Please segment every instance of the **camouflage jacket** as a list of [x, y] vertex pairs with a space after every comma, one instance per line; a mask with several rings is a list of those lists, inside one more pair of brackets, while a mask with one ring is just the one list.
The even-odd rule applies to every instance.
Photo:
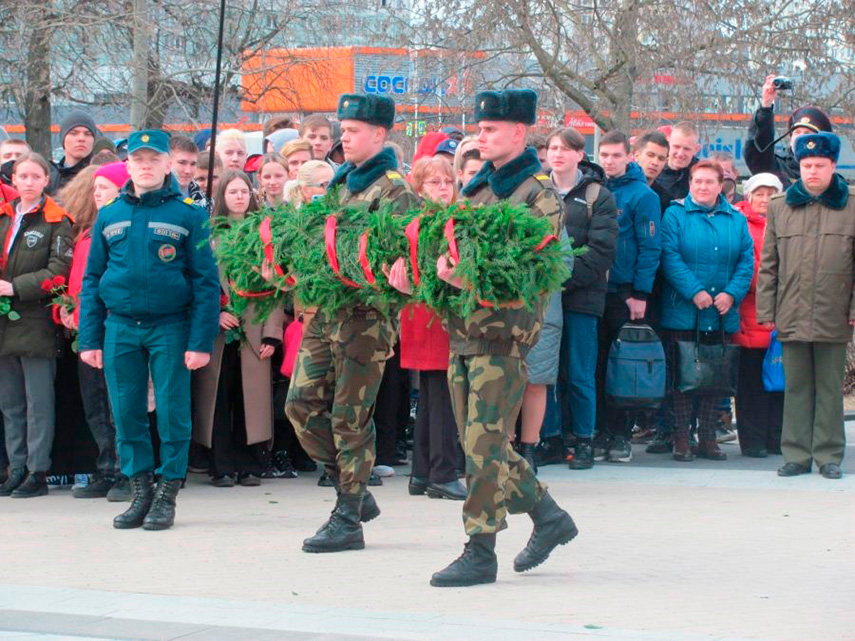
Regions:
[[[464, 355], [492, 354], [524, 358], [536, 341], [540, 331], [545, 297], [534, 312], [524, 309], [477, 309], [468, 318], [448, 317], [447, 324], [450, 335], [450, 349], [453, 354]], [[493, 172], [491, 177], [483, 178], [484, 169], [464, 190], [463, 195], [473, 204], [493, 203], [506, 199], [513, 203], [525, 203], [533, 215], [548, 217], [557, 235], [563, 215], [563, 205], [547, 174], [542, 171], [533, 150], [529, 148], [523, 155]]]

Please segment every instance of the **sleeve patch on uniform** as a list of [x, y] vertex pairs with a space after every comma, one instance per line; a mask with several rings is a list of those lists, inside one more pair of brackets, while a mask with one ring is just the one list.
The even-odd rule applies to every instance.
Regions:
[[654, 237], [656, 234], [656, 225], [654, 221], [650, 221], [649, 226], [649, 231], [650, 237]]
[[540, 173], [534, 175], [534, 177], [538, 180], [543, 182], [547, 182], [550, 180], [548, 175]]
[[391, 180], [403, 180], [403, 178], [401, 174], [395, 171], [387, 171], [386, 174], [387, 178]]
[[102, 233], [106, 241], [116, 236], [123, 234], [125, 229], [131, 225], [131, 221], [122, 221], [105, 226]]

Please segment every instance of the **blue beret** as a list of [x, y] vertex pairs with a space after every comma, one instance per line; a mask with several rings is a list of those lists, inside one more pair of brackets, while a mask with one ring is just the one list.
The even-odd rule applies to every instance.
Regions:
[[838, 160], [841, 146], [840, 138], [835, 134], [828, 132], [822, 132], [814, 134], [804, 134], [796, 138], [794, 154], [795, 159], [800, 162], [802, 159], [810, 157], [819, 157], [831, 159], [835, 164]]
[[485, 91], [478, 93], [475, 97], [475, 121], [479, 122], [483, 120], [519, 122], [528, 125], [532, 125], [536, 122], [537, 110], [537, 95], [534, 91], [527, 89], [510, 89], [499, 92], [495, 91]]
[[161, 130], [141, 130], [131, 134], [128, 140], [127, 150], [129, 154], [140, 149], [149, 149], [161, 153], [169, 153], [169, 134]]
[[340, 121], [348, 119], [362, 121], [374, 125], [390, 129], [394, 128], [395, 112], [395, 102], [390, 96], [371, 94], [345, 94], [340, 96], [338, 105], [337, 116]]

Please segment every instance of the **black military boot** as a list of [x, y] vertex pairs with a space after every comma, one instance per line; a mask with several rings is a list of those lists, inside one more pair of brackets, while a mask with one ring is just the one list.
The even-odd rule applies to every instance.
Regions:
[[461, 556], [444, 569], [434, 574], [431, 579], [430, 584], [435, 587], [462, 587], [496, 582], [498, 564], [495, 552], [496, 534], [474, 534], [465, 545]]
[[537, 473], [537, 466], [535, 460], [536, 444], [526, 443], [521, 443], [519, 452], [521, 457], [527, 461], [534, 472]]
[[[381, 511], [373, 495], [366, 488], [363, 494], [363, 498], [360, 515], [360, 522], [367, 523], [380, 516]], [[341, 494], [338, 478], [334, 476], [330, 476], [334, 487], [338, 498]], [[333, 513], [336, 511], [334, 507]]]
[[29, 474], [23, 483], [13, 490], [10, 497], [14, 499], [31, 498], [48, 495], [48, 487], [46, 479], [46, 474], [43, 472], [35, 472]]
[[164, 530], [170, 528], [174, 523], [177, 494], [183, 483], [183, 479], [177, 479], [167, 480], [161, 479], [154, 493], [154, 497], [151, 506], [142, 524], [143, 529], [148, 530]]
[[153, 490], [152, 486], [153, 476], [151, 472], [144, 472], [133, 476], [129, 479], [132, 495], [130, 507], [123, 513], [114, 518], [113, 524], [116, 529], [129, 529], [141, 527], [146, 516], [150, 509], [153, 498]]
[[0, 497], [7, 497], [27, 479], [27, 469], [23, 467], [10, 468], [8, 476], [4, 482], [0, 486]]
[[514, 571], [519, 572], [524, 572], [537, 566], [546, 560], [555, 547], [569, 543], [578, 534], [578, 530], [569, 514], [560, 508], [547, 492], [529, 513], [534, 523], [534, 530], [525, 548], [516, 557], [514, 561]]
[[302, 548], [304, 552], [315, 553], [323, 553], [362, 549], [365, 547], [362, 528], [360, 521], [360, 514], [363, 501], [363, 494], [339, 494], [335, 508], [329, 520], [314, 536], [304, 540]]

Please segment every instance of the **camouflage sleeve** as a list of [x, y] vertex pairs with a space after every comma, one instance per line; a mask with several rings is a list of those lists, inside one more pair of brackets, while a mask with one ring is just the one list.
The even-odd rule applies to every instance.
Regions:
[[390, 193], [389, 198], [393, 204], [394, 212], [399, 215], [420, 207], [420, 202], [417, 196], [405, 182], [403, 185], [395, 185]]
[[560, 229], [563, 216], [563, 205], [562, 201], [554, 190], [550, 188], [543, 188], [536, 192], [528, 205], [532, 213], [536, 216], [543, 216], [548, 218], [553, 227], [554, 233], [558, 233]]

